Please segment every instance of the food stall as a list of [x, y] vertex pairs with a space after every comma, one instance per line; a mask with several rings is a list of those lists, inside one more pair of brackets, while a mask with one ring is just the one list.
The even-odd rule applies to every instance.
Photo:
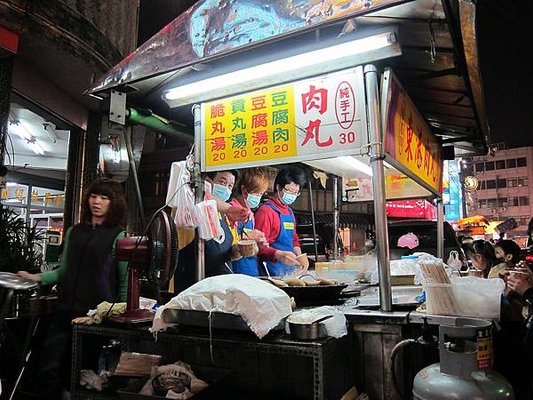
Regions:
[[[110, 120], [124, 124], [126, 101], [152, 109], [170, 119], [190, 118], [191, 105], [193, 112], [190, 135], [194, 137], [196, 187], [201, 189], [200, 173], [209, 171], [299, 162], [321, 171], [344, 178], [357, 178], [364, 174], [370, 177], [375, 219], [379, 284], [379, 310], [361, 310], [348, 305], [343, 310], [350, 322], [350, 339], [308, 343], [313, 359], [313, 398], [327, 398], [323, 382], [333, 374], [322, 362], [330, 342], [340, 346], [352, 359], [355, 372], [351, 383], [374, 399], [401, 397], [393, 390], [388, 358], [394, 345], [408, 335], [416, 334], [425, 315], [393, 309], [385, 200], [430, 196], [441, 197], [442, 159], [448, 151], [479, 153], [486, 150], [487, 133], [475, 45], [474, 26], [475, 5], [469, 2], [437, 1], [426, 3], [421, 1], [327, 2], [273, 2], [269, 8], [257, 7], [254, 2], [241, 0], [220, 5], [215, 1], [200, 1], [95, 83], [89, 94], [110, 97]], [[303, 347], [284, 338], [244, 345], [282, 354], [309, 354]], [[99, 327], [75, 327], [75, 344], [86, 334], [99, 334]], [[209, 347], [209, 338], [179, 334], [176, 341], [195, 341]], [[415, 194], [385, 182], [415, 182]], [[198, 280], [205, 276], [200, 240], [197, 273]], [[438, 218], [442, 236], [443, 206], [438, 200]], [[454, 71], [452, 54], [459, 58], [461, 74]], [[428, 317], [431, 324], [438, 324], [448, 317]], [[128, 329], [108, 333], [129, 336]], [[276, 376], [269, 375], [262, 378], [271, 385]], [[217, 344], [234, 348], [229, 339]], [[429, 40], [421, 39], [422, 32], [429, 33]], [[450, 84], [459, 91], [449, 94]], [[265, 21], [259, 30], [257, 20]], [[81, 367], [77, 357], [74, 369]]]

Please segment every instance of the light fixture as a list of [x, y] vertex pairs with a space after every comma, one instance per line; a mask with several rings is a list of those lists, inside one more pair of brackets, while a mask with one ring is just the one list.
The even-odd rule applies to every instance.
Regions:
[[44, 155], [45, 151], [43, 147], [41, 145], [35, 138], [36, 137], [32, 137], [32, 139], [26, 141], [26, 143], [27, 147], [33, 151], [35, 153], [39, 155]]
[[347, 68], [385, 58], [401, 55], [401, 49], [396, 40], [396, 28], [388, 27], [387, 29], [375, 34], [350, 41], [268, 62], [258, 65], [186, 84], [170, 89], [163, 94], [162, 99], [172, 108], [187, 104], [223, 97], [296, 80]]
[[351, 156], [338, 156], [333, 158], [320, 159], [309, 161], [305, 161], [304, 163], [316, 169], [345, 178], [354, 178], [358, 177], [362, 174], [372, 177], [372, 168], [358, 158]]
[[31, 133], [28, 129], [24, 124], [24, 123], [18, 120], [13, 120], [9, 122], [9, 126], [8, 129], [24, 140], [29, 140], [33, 137]]
[[50, 122], [45, 122], [41, 125], [43, 125], [43, 128], [53, 143], [56, 143], [58, 139], [56, 128], [55, 124], [54, 124]]
[[372, 169], [372, 168], [363, 162], [356, 158], [351, 156], [340, 156], [335, 159], [335, 160], [344, 164], [356, 171], [361, 172], [371, 177], [373, 176]]

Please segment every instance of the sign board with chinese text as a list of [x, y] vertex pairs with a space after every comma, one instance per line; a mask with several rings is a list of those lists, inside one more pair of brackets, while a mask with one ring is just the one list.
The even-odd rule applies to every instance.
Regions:
[[[385, 172], [385, 191], [386, 199], [391, 200], [408, 199], [430, 197], [432, 193], [402, 173], [394, 169], [387, 169]], [[362, 175], [354, 178], [343, 178], [343, 191], [353, 191], [350, 196], [346, 196], [348, 202], [368, 202], [373, 200], [372, 178], [367, 176]], [[353, 189], [357, 186], [357, 190]]]
[[3, 204], [7, 206], [18, 207], [26, 207], [29, 203], [32, 208], [48, 209], [52, 209], [55, 211], [62, 211], [64, 206], [65, 196], [64, 192], [35, 186], [31, 187], [31, 192], [29, 192], [30, 187], [22, 184], [10, 185], [0, 190], [0, 198]]
[[442, 146], [434, 135], [408, 95], [404, 90], [391, 70], [387, 69], [383, 75], [382, 107], [383, 113], [384, 148], [387, 155], [387, 161], [399, 170], [435, 194], [440, 196], [441, 192], [443, 163], [441, 154]]
[[390, 201], [386, 202], [386, 213], [388, 217], [413, 218], [422, 218], [430, 220], [437, 220], [437, 208], [426, 200], [424, 199], [414, 199], [412, 200], [408, 200]]
[[202, 171], [213, 171], [226, 169], [283, 164], [346, 155], [355, 155], [360, 153], [360, 148], [368, 143], [362, 66], [347, 70], [218, 100], [202, 104], [201, 139]]

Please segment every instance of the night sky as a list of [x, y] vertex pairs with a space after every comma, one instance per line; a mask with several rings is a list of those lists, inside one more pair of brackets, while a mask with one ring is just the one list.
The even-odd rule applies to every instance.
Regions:
[[489, 121], [492, 142], [505, 142], [509, 147], [526, 146], [533, 146], [533, 64], [530, 60], [533, 49], [533, 2], [529, 0], [485, 0], [477, 1], [478, 15], [478, 35], [480, 63], [485, 92], [486, 108]]
[[[533, 145], [533, 63], [527, 60], [533, 54], [533, 0], [477, 0], [478, 45], [481, 71], [485, 92], [486, 110], [489, 121], [491, 138], [493, 143], [504, 141], [510, 147]], [[150, 0], [141, 0], [141, 21], [139, 29], [139, 43], [142, 43], [158, 31], [175, 17], [195, 3], [195, 0], [169, 0], [161, 2]]]

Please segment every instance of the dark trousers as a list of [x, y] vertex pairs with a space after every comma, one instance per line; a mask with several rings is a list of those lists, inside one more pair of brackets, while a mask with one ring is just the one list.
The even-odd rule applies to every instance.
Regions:
[[495, 369], [505, 377], [513, 387], [515, 394], [515, 400], [529, 400], [533, 399], [533, 343], [524, 343], [523, 339], [525, 331], [523, 322], [501, 322], [502, 329], [494, 334], [494, 355]]
[[39, 364], [38, 379], [40, 394], [40, 399], [52, 399], [56, 400], [61, 399], [61, 393], [63, 389], [69, 390], [70, 384], [71, 358], [72, 336], [72, 327], [71, 323], [73, 315], [67, 312], [56, 312], [51, 322], [46, 335], [41, 352]]

